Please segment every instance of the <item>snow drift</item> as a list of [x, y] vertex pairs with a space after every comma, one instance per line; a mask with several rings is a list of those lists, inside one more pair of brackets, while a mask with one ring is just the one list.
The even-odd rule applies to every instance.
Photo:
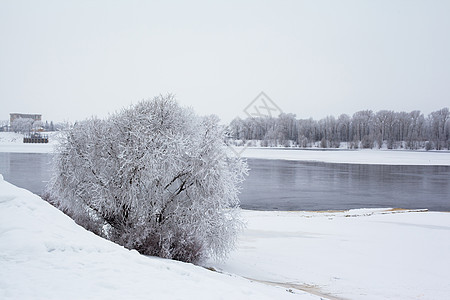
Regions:
[[[279, 299], [299, 297], [283, 289], [271, 287], [236, 277], [219, 274], [194, 265], [141, 255], [135, 251], [131, 251], [99, 237], [77, 225], [67, 216], [31, 192], [16, 187], [4, 181], [0, 174], [0, 299], [222, 299]], [[306, 299], [318, 299], [308, 294], [298, 291]]]

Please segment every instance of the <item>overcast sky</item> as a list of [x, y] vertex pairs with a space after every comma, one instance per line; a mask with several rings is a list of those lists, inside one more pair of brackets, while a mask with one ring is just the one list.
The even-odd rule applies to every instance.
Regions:
[[243, 110], [262, 90], [285, 112], [295, 113], [298, 118], [321, 118], [328, 115], [351, 114], [362, 109], [408, 111], [419, 109], [426, 114], [450, 105], [450, 1], [318, 1], [108, 1], [40, 1], [0, 0], [0, 119], [8, 119], [10, 112], [42, 113], [44, 121], [80, 120], [95, 115], [102, 117], [142, 99], [173, 92], [181, 105], [193, 107], [198, 114], [217, 114], [225, 123], [237, 116], [245, 117]]

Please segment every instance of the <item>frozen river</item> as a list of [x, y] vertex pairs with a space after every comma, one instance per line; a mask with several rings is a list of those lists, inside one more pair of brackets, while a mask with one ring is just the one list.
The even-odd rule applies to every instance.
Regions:
[[[267, 210], [335, 210], [356, 208], [387, 207], [412, 208], [425, 208], [437, 211], [450, 211], [450, 166], [398, 166], [376, 165], [340, 164], [305, 162], [281, 160], [247, 159], [251, 169], [250, 175], [245, 182], [241, 197], [241, 206], [246, 209]], [[37, 194], [41, 195], [51, 175], [51, 154], [0, 153], [0, 172], [6, 180], [20, 187], [28, 189]]]

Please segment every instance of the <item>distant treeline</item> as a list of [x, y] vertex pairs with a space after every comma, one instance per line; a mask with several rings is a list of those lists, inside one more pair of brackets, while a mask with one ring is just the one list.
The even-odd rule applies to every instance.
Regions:
[[386, 147], [390, 149], [402, 148], [411, 149], [441, 150], [450, 148], [450, 113], [447, 107], [424, 116], [420, 111], [404, 112], [397, 112], [386, 110], [382, 110], [375, 113], [369, 109], [357, 112], [351, 116], [343, 114], [337, 118], [329, 116], [320, 120], [308, 119], [296, 119], [295, 114], [280, 114], [278, 118], [263, 117], [242, 119], [237, 118], [232, 121], [229, 126], [230, 137], [235, 140], [240, 140], [246, 143], [250, 140], [261, 140], [261, 146], [286, 146], [309, 147], [338, 148], [344, 142], [351, 148], [377, 148]]

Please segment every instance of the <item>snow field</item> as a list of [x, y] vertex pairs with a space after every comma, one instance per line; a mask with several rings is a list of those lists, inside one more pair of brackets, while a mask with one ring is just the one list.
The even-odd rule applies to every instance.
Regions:
[[339, 212], [278, 212], [242, 211], [248, 226], [241, 237], [237, 249], [226, 262], [219, 264], [210, 261], [207, 266], [213, 266], [225, 272], [259, 280], [287, 284], [340, 299], [446, 299], [450, 293], [450, 213], [380, 209], [361, 209]]

